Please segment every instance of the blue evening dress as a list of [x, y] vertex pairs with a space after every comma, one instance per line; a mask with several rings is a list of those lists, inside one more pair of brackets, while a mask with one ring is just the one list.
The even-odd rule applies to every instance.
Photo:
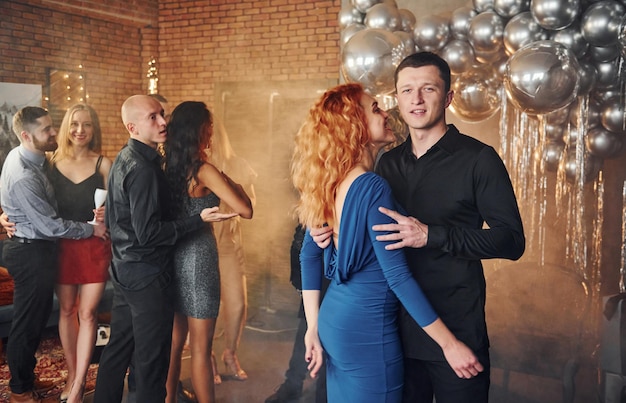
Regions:
[[300, 255], [303, 286], [304, 290], [318, 290], [321, 282], [320, 270], [324, 270], [324, 275], [332, 281], [321, 303], [318, 322], [318, 332], [325, 354], [327, 369], [327, 394], [329, 403], [377, 403], [401, 401], [403, 381], [403, 355], [398, 329], [399, 300], [422, 327], [435, 321], [437, 316], [418, 285], [410, 273], [402, 250], [388, 251], [383, 248], [390, 242], [376, 241], [375, 237], [382, 233], [372, 231], [372, 225], [391, 223], [395, 221], [378, 211], [379, 205], [399, 211], [387, 182], [376, 174], [369, 172], [358, 176], [349, 188], [343, 208], [337, 249], [333, 243], [325, 250], [319, 249], [307, 230]]

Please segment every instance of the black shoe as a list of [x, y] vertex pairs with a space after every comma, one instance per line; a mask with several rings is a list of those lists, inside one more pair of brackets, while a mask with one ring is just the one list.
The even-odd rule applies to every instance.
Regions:
[[197, 402], [197, 400], [194, 392], [185, 389], [181, 381], [178, 382], [177, 393], [177, 400], [180, 402], [189, 403], [193, 403]]
[[286, 403], [298, 399], [302, 396], [302, 387], [299, 388], [285, 381], [276, 391], [275, 393], [268, 397], [265, 401], [265, 403]]

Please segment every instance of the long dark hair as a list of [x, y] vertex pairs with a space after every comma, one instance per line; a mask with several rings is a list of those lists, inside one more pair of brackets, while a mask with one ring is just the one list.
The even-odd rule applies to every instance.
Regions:
[[200, 167], [208, 160], [205, 151], [209, 146], [212, 133], [212, 115], [203, 102], [187, 101], [180, 104], [173, 110], [167, 128], [167, 139], [164, 145], [164, 171], [171, 189], [173, 206], [178, 214], [183, 210], [184, 202], [188, 194], [190, 181], [198, 181], [197, 175]]

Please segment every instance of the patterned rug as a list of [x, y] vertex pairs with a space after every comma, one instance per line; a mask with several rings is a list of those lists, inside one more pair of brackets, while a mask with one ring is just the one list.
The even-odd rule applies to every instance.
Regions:
[[[36, 376], [42, 380], [52, 381], [56, 384], [52, 389], [46, 392], [43, 396], [45, 398], [60, 396], [65, 384], [65, 380], [67, 373], [64, 356], [61, 344], [57, 337], [43, 339], [36, 354], [38, 362], [35, 371]], [[4, 351], [0, 357], [0, 399], [0, 403], [5, 403], [9, 401], [9, 382], [10, 374]], [[87, 376], [87, 380], [85, 389], [86, 393], [90, 393], [94, 391], [98, 365], [93, 363], [89, 368]]]

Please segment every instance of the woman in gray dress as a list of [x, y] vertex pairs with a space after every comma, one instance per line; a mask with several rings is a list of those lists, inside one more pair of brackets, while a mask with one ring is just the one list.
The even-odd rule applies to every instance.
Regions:
[[[212, 343], [220, 300], [220, 286], [217, 247], [212, 227], [208, 224], [204, 229], [188, 235], [177, 244], [174, 260], [175, 314], [166, 402], [175, 402], [181, 364], [181, 357], [188, 330], [191, 353], [191, 380], [198, 402], [213, 402], [215, 398], [211, 359]], [[196, 210], [218, 205], [221, 201], [229, 206], [232, 211], [243, 218], [250, 219], [253, 213], [252, 203], [242, 187], [209, 163], [206, 151], [210, 144], [212, 132], [212, 115], [203, 102], [186, 101], [177, 106], [171, 114], [165, 146], [165, 174], [172, 191], [172, 204], [180, 215], [187, 215]]]

